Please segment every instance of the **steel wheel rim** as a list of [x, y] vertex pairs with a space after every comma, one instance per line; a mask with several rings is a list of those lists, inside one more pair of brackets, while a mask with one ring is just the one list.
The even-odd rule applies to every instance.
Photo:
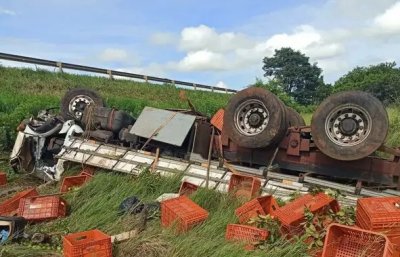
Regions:
[[255, 99], [251, 99], [244, 102], [239, 106], [235, 112], [234, 121], [235, 126], [238, 131], [242, 134], [249, 136], [254, 136], [259, 134], [265, 130], [268, 124], [269, 120], [269, 111], [261, 101]]
[[75, 118], [80, 119], [81, 119], [84, 109], [88, 106], [92, 104], [94, 104], [94, 100], [90, 97], [86, 95], [79, 95], [77, 96], [76, 96], [72, 99], [71, 100], [69, 104], [69, 112], [72, 113]]
[[357, 145], [363, 142], [367, 138], [371, 131], [372, 127], [372, 119], [368, 112], [363, 108], [357, 105], [351, 104], [346, 104], [338, 107], [333, 110], [328, 114], [325, 124], [325, 131], [330, 140], [334, 143], [341, 146], [348, 146], [348, 147]]

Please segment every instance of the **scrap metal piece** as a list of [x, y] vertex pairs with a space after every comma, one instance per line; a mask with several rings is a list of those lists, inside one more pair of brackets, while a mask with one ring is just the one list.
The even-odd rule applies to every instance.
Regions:
[[145, 107], [144, 109], [131, 129], [130, 133], [140, 137], [147, 138], [151, 138], [153, 140], [177, 146], [182, 146], [183, 143], [194, 123], [196, 118], [196, 116], [185, 114], [149, 107]]

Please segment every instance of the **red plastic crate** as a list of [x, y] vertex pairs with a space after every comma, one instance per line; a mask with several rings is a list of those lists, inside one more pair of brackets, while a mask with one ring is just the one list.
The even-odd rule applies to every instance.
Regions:
[[400, 197], [372, 197], [370, 198], [364, 198], [358, 199], [357, 203], [356, 220], [356, 224], [361, 228], [384, 233], [389, 236], [400, 236]]
[[0, 215], [4, 215], [13, 214], [17, 212], [18, 212], [19, 204], [21, 199], [22, 199], [39, 195], [36, 189], [35, 188], [31, 188], [26, 190], [25, 190], [16, 194], [11, 198], [5, 201], [0, 204]]
[[299, 198], [274, 211], [274, 215], [279, 219], [283, 226], [286, 226], [290, 231], [294, 227], [298, 226], [300, 223], [304, 221], [304, 212], [305, 208], [309, 208], [312, 213], [316, 213], [325, 211], [330, 208], [335, 212], [339, 211], [340, 209], [338, 202], [324, 193], [320, 193], [314, 196], [310, 194], [306, 194]]
[[185, 181], [183, 182], [182, 183], [180, 187], [179, 194], [180, 195], [184, 195], [188, 196], [194, 192], [198, 189], [198, 186], [189, 182]]
[[325, 240], [322, 257], [357, 257], [361, 256], [378, 257], [393, 257], [394, 252], [393, 245], [385, 235], [370, 231], [338, 224], [331, 224], [328, 228], [327, 234]]
[[65, 177], [63, 180], [60, 190], [61, 193], [65, 193], [69, 191], [73, 188], [82, 186], [84, 184], [91, 178], [90, 175], [80, 175], [78, 176], [73, 176]]
[[261, 183], [260, 179], [253, 177], [249, 176], [245, 176], [236, 174], [232, 174], [230, 180], [228, 190], [229, 193], [233, 193], [238, 197], [249, 199], [249, 200], [258, 196], [260, 191]]
[[226, 240], [233, 241], [243, 242], [247, 244], [245, 249], [251, 250], [253, 245], [252, 244], [262, 241], [267, 239], [269, 234], [267, 230], [260, 229], [255, 227], [244, 225], [232, 224], [228, 224], [225, 236]]
[[263, 215], [272, 214], [275, 210], [279, 208], [279, 206], [276, 201], [275, 198], [269, 195], [270, 196], [264, 196], [256, 198], [246, 203], [240, 207], [235, 210], [235, 215], [239, 218], [239, 222], [243, 224], [249, 221], [251, 218], [256, 217], [259, 215]]
[[26, 198], [21, 200], [19, 206], [19, 210], [18, 214], [24, 218], [29, 221], [43, 221], [55, 219], [66, 216], [67, 205], [66, 201], [59, 197], [55, 196], [38, 196], [36, 197]]
[[99, 230], [92, 230], [88, 231], [82, 232], [77, 233], [69, 234], [63, 237], [63, 247], [64, 257], [112, 257], [112, 248], [111, 237], [105, 234]]
[[163, 227], [168, 227], [176, 223], [178, 227], [178, 232], [184, 232], [189, 230], [194, 226], [203, 222], [208, 218], [208, 212], [195, 203], [186, 196], [181, 196], [176, 198], [171, 199], [161, 202], [161, 219]]
[[0, 172], [0, 186], [2, 185], [6, 185], [7, 183], [7, 177], [6, 173]]

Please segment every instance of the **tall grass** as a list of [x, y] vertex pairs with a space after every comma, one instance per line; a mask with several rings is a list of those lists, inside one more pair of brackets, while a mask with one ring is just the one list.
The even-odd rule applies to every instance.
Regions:
[[[225, 241], [226, 224], [239, 222], [233, 212], [242, 203], [231, 196], [207, 189], [200, 189], [192, 195], [192, 200], [210, 212], [206, 222], [183, 234], [177, 234], [175, 229], [163, 229], [158, 218], [153, 219], [148, 222], [145, 230], [136, 237], [122, 243], [116, 244], [113, 251], [115, 256], [120, 257], [140, 256], [153, 257], [184, 257], [188, 256], [199, 257], [209, 256], [222, 257], [229, 257], [252, 256], [256, 257], [307, 256], [306, 246], [301, 242], [289, 243], [283, 240], [276, 243], [279, 245], [269, 252], [263, 250], [245, 251], [243, 245]], [[31, 225], [27, 228], [28, 232], [38, 232], [49, 233], [58, 235], [97, 228], [111, 235], [134, 229], [140, 226], [138, 216], [128, 215], [119, 215], [118, 206], [123, 199], [135, 195], [145, 202], [152, 202], [161, 194], [167, 192], [178, 192], [181, 176], [163, 177], [146, 172], [136, 178], [129, 175], [124, 175], [108, 172], [104, 172], [96, 175], [88, 184], [76, 191], [69, 192], [65, 197], [70, 206], [68, 217], [51, 222]], [[18, 256], [32, 256], [32, 246], [14, 245], [6, 246], [9, 251], [13, 246], [18, 246]], [[34, 256], [48, 256], [49, 250], [36, 250]], [[58, 189], [58, 185], [46, 190], [47, 194]], [[57, 239], [55, 243], [61, 246], [61, 239]]]

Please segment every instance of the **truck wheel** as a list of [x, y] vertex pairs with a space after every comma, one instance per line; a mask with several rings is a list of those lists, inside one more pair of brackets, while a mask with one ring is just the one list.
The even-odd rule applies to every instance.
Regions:
[[369, 93], [358, 91], [350, 91], [346, 92], [342, 92], [332, 95], [324, 100], [319, 106], [312, 117], [311, 127], [311, 131], [314, 142], [321, 152], [334, 159], [348, 161], [361, 159], [370, 155], [378, 149], [385, 141], [388, 131], [389, 124], [388, 115], [382, 103]]
[[251, 87], [239, 92], [231, 98], [225, 111], [224, 120], [224, 131], [233, 142], [242, 147], [251, 148], [257, 148], [266, 147], [279, 142], [286, 132], [287, 128], [286, 119], [286, 112], [283, 104], [273, 93], [261, 88]]
[[306, 125], [304, 120], [303, 118], [297, 111], [290, 107], [286, 107], [286, 113], [287, 117], [288, 127], [299, 127], [304, 126]]
[[81, 88], [75, 88], [77, 89], [72, 89], [67, 92], [64, 96], [61, 101], [61, 113], [65, 120], [72, 119], [79, 121], [82, 119], [83, 112], [85, 108], [89, 105], [94, 105], [100, 107], [104, 107], [105, 105], [103, 100], [101, 96], [96, 92], [94, 90]]

